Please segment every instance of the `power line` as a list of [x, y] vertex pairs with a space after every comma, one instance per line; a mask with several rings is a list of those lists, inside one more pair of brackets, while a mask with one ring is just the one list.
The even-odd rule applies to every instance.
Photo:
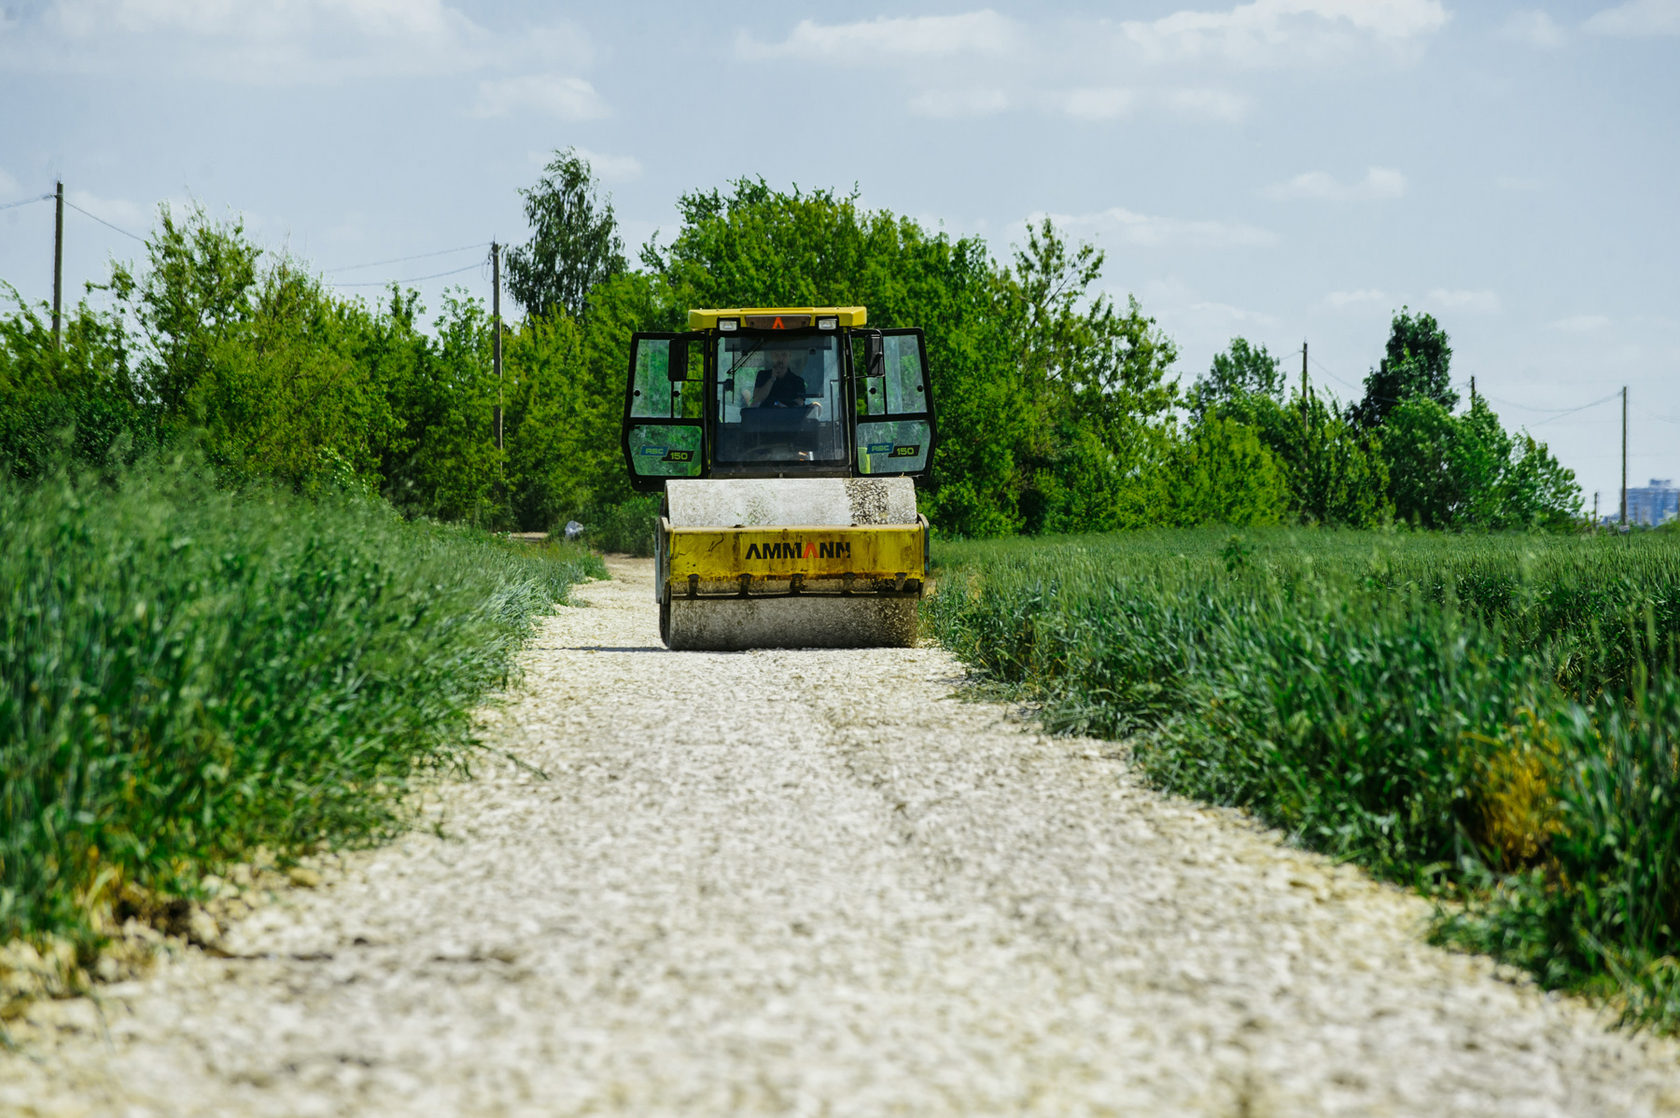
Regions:
[[89, 217], [99, 223], [123, 235], [139, 242], [145, 243], [145, 238], [115, 225], [108, 221], [92, 213], [66, 198], [65, 205]]
[[[1493, 397], [1483, 392], [1478, 393], [1481, 398], [1503, 405], [1548, 414], [1549, 417], [1528, 425], [1529, 427], [1542, 425], [1611, 401], [1619, 397], [1620, 389], [1605, 396], [1581, 405], [1561, 409], [1541, 408]], [[1358, 391], [1358, 386], [1353, 385], [1333, 373], [1315, 358], [1309, 358], [1312, 364], [1327, 376], [1349, 388]], [[1373, 397], [1388, 403], [1401, 403], [1398, 399], [1386, 397]], [[1467, 380], [1454, 383], [1455, 388], [1468, 387]], [[1680, 418], [1666, 421], [1680, 423]], [[1665, 417], [1652, 417], [1661, 419]]]
[[1335, 381], [1352, 390], [1359, 391], [1361, 386], [1353, 384], [1349, 382], [1332, 372], [1327, 368], [1315, 357], [1309, 357], [1311, 364], [1317, 367], [1321, 372]]
[[27, 198], [4, 204], [0, 204], [0, 210], [5, 210], [43, 201], [50, 200], [56, 196], [52, 193], [47, 193], [35, 197]]
[[1551, 415], [1546, 418], [1529, 425], [1530, 427], [1543, 425], [1587, 409], [1597, 406], [1615, 399], [1622, 394], [1619, 389], [1618, 391], [1600, 399]]
[[[486, 247], [487, 241], [473, 244], [367, 263], [342, 266], [328, 272], [342, 272], [436, 257]], [[390, 284], [410, 284], [460, 274], [483, 266], [479, 261], [465, 266], [427, 275], [395, 280], [344, 282], [328, 280], [335, 286], [342, 287], [386, 286]], [[65, 198], [64, 204], [115, 232], [145, 245], [145, 238], [110, 222]], [[0, 211], [56, 198], [57, 194], [50, 193], [0, 204]]]
[[342, 266], [326, 270], [325, 274], [355, 270], [445, 255], [469, 250], [484, 249], [488, 243], [480, 242], [474, 244], [367, 263]]
[[1507, 407], [1514, 407], [1524, 410], [1550, 414], [1558, 418], [1615, 399], [1619, 394], [1619, 390], [1602, 398], [1586, 404], [1564, 408], [1543, 408], [1490, 396], [1485, 393], [1481, 394], [1484, 398]]
[[386, 286], [392, 284], [409, 284], [453, 275], [484, 267], [484, 262], [480, 261], [458, 268], [429, 275], [396, 280], [345, 282], [328, 281], [339, 287]]

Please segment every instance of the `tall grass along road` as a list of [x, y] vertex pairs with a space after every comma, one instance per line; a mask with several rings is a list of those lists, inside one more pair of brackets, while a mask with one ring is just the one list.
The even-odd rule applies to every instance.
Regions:
[[265, 491], [228, 494], [187, 468], [162, 462], [106, 480], [62, 476], [31, 485], [0, 479], [0, 721], [0, 1017], [44, 953], [73, 974], [127, 918], [194, 895], [204, 874], [261, 852], [283, 860], [325, 842], [349, 842], [388, 834], [404, 818], [400, 799], [414, 774], [458, 765], [470, 753], [469, 715], [491, 689], [502, 685], [534, 620], [599, 563], [582, 552], [544, 554], [496, 541], [481, 532], [408, 522], [375, 502], [309, 502]]
[[941, 649], [672, 654], [657, 646], [649, 564], [622, 564], [616, 581], [580, 588], [588, 607], [552, 615], [522, 656], [524, 682], [509, 703], [485, 715], [494, 752], [470, 780], [444, 786], [430, 827], [350, 860], [341, 876], [265, 909], [228, 933], [225, 959], [190, 956], [106, 994], [101, 1022], [84, 1003], [38, 1006], [33, 1059], [0, 1056], [0, 1109], [32, 1114], [1104, 1114], [1668, 1114], [1680, 1109], [1680, 1051], [1667, 1039], [1613, 1032], [1583, 1004], [1497, 977], [1491, 962], [1425, 945], [1426, 902], [1281, 842], [1241, 816], [1145, 788], [1110, 744], [1048, 736], [1008, 719], [1001, 707], [956, 698], [962, 669]]
[[1192, 531], [948, 546], [944, 588], [930, 610], [941, 638], [979, 673], [1034, 701], [1050, 726], [1130, 738], [1139, 768], [1161, 786], [1218, 803], [1246, 806], [1307, 844], [1461, 903], [1436, 934], [1524, 965], [1546, 985], [1602, 994], [1625, 1023], [1680, 1031], [1680, 546], [1680, 534], [1658, 533], [1627, 539], [1514, 536], [1456, 536], [1278, 530], [1241, 533]]

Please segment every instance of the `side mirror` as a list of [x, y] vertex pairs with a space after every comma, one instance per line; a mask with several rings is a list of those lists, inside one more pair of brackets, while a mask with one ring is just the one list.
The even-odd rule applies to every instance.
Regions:
[[869, 377], [881, 377], [885, 375], [884, 364], [884, 340], [882, 335], [878, 333], [872, 333], [865, 338], [866, 365], [865, 375]]
[[685, 382], [689, 379], [687, 375], [688, 365], [688, 345], [686, 341], [672, 340], [669, 349], [668, 380], [673, 383]]

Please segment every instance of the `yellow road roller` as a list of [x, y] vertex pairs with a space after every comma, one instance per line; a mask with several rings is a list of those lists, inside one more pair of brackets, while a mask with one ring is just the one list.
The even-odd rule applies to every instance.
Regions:
[[671, 649], [736, 650], [752, 648], [910, 646], [916, 641], [918, 599], [924, 594], [928, 570], [928, 524], [917, 508], [915, 482], [926, 478], [937, 433], [922, 332], [916, 329], [869, 329], [864, 307], [691, 309], [686, 332], [633, 334], [622, 428], [622, 451], [635, 489], [664, 493], [655, 552], [661, 638]]

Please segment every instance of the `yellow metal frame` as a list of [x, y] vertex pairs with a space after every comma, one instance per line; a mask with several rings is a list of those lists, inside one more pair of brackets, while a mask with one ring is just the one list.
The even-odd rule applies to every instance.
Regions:
[[850, 575], [860, 579], [925, 579], [927, 572], [927, 520], [919, 516], [917, 524], [855, 526], [818, 525], [771, 528], [671, 528], [667, 543], [667, 580], [677, 588], [694, 576], [703, 581], [738, 580], [746, 574], [755, 579], [788, 579], [796, 575], [809, 579], [838, 579]]
[[715, 330], [719, 318], [743, 318], [748, 316], [809, 315], [815, 317], [837, 317], [839, 329], [865, 326], [867, 319], [866, 307], [784, 307], [717, 309], [691, 309], [688, 314], [688, 329], [693, 330]]

